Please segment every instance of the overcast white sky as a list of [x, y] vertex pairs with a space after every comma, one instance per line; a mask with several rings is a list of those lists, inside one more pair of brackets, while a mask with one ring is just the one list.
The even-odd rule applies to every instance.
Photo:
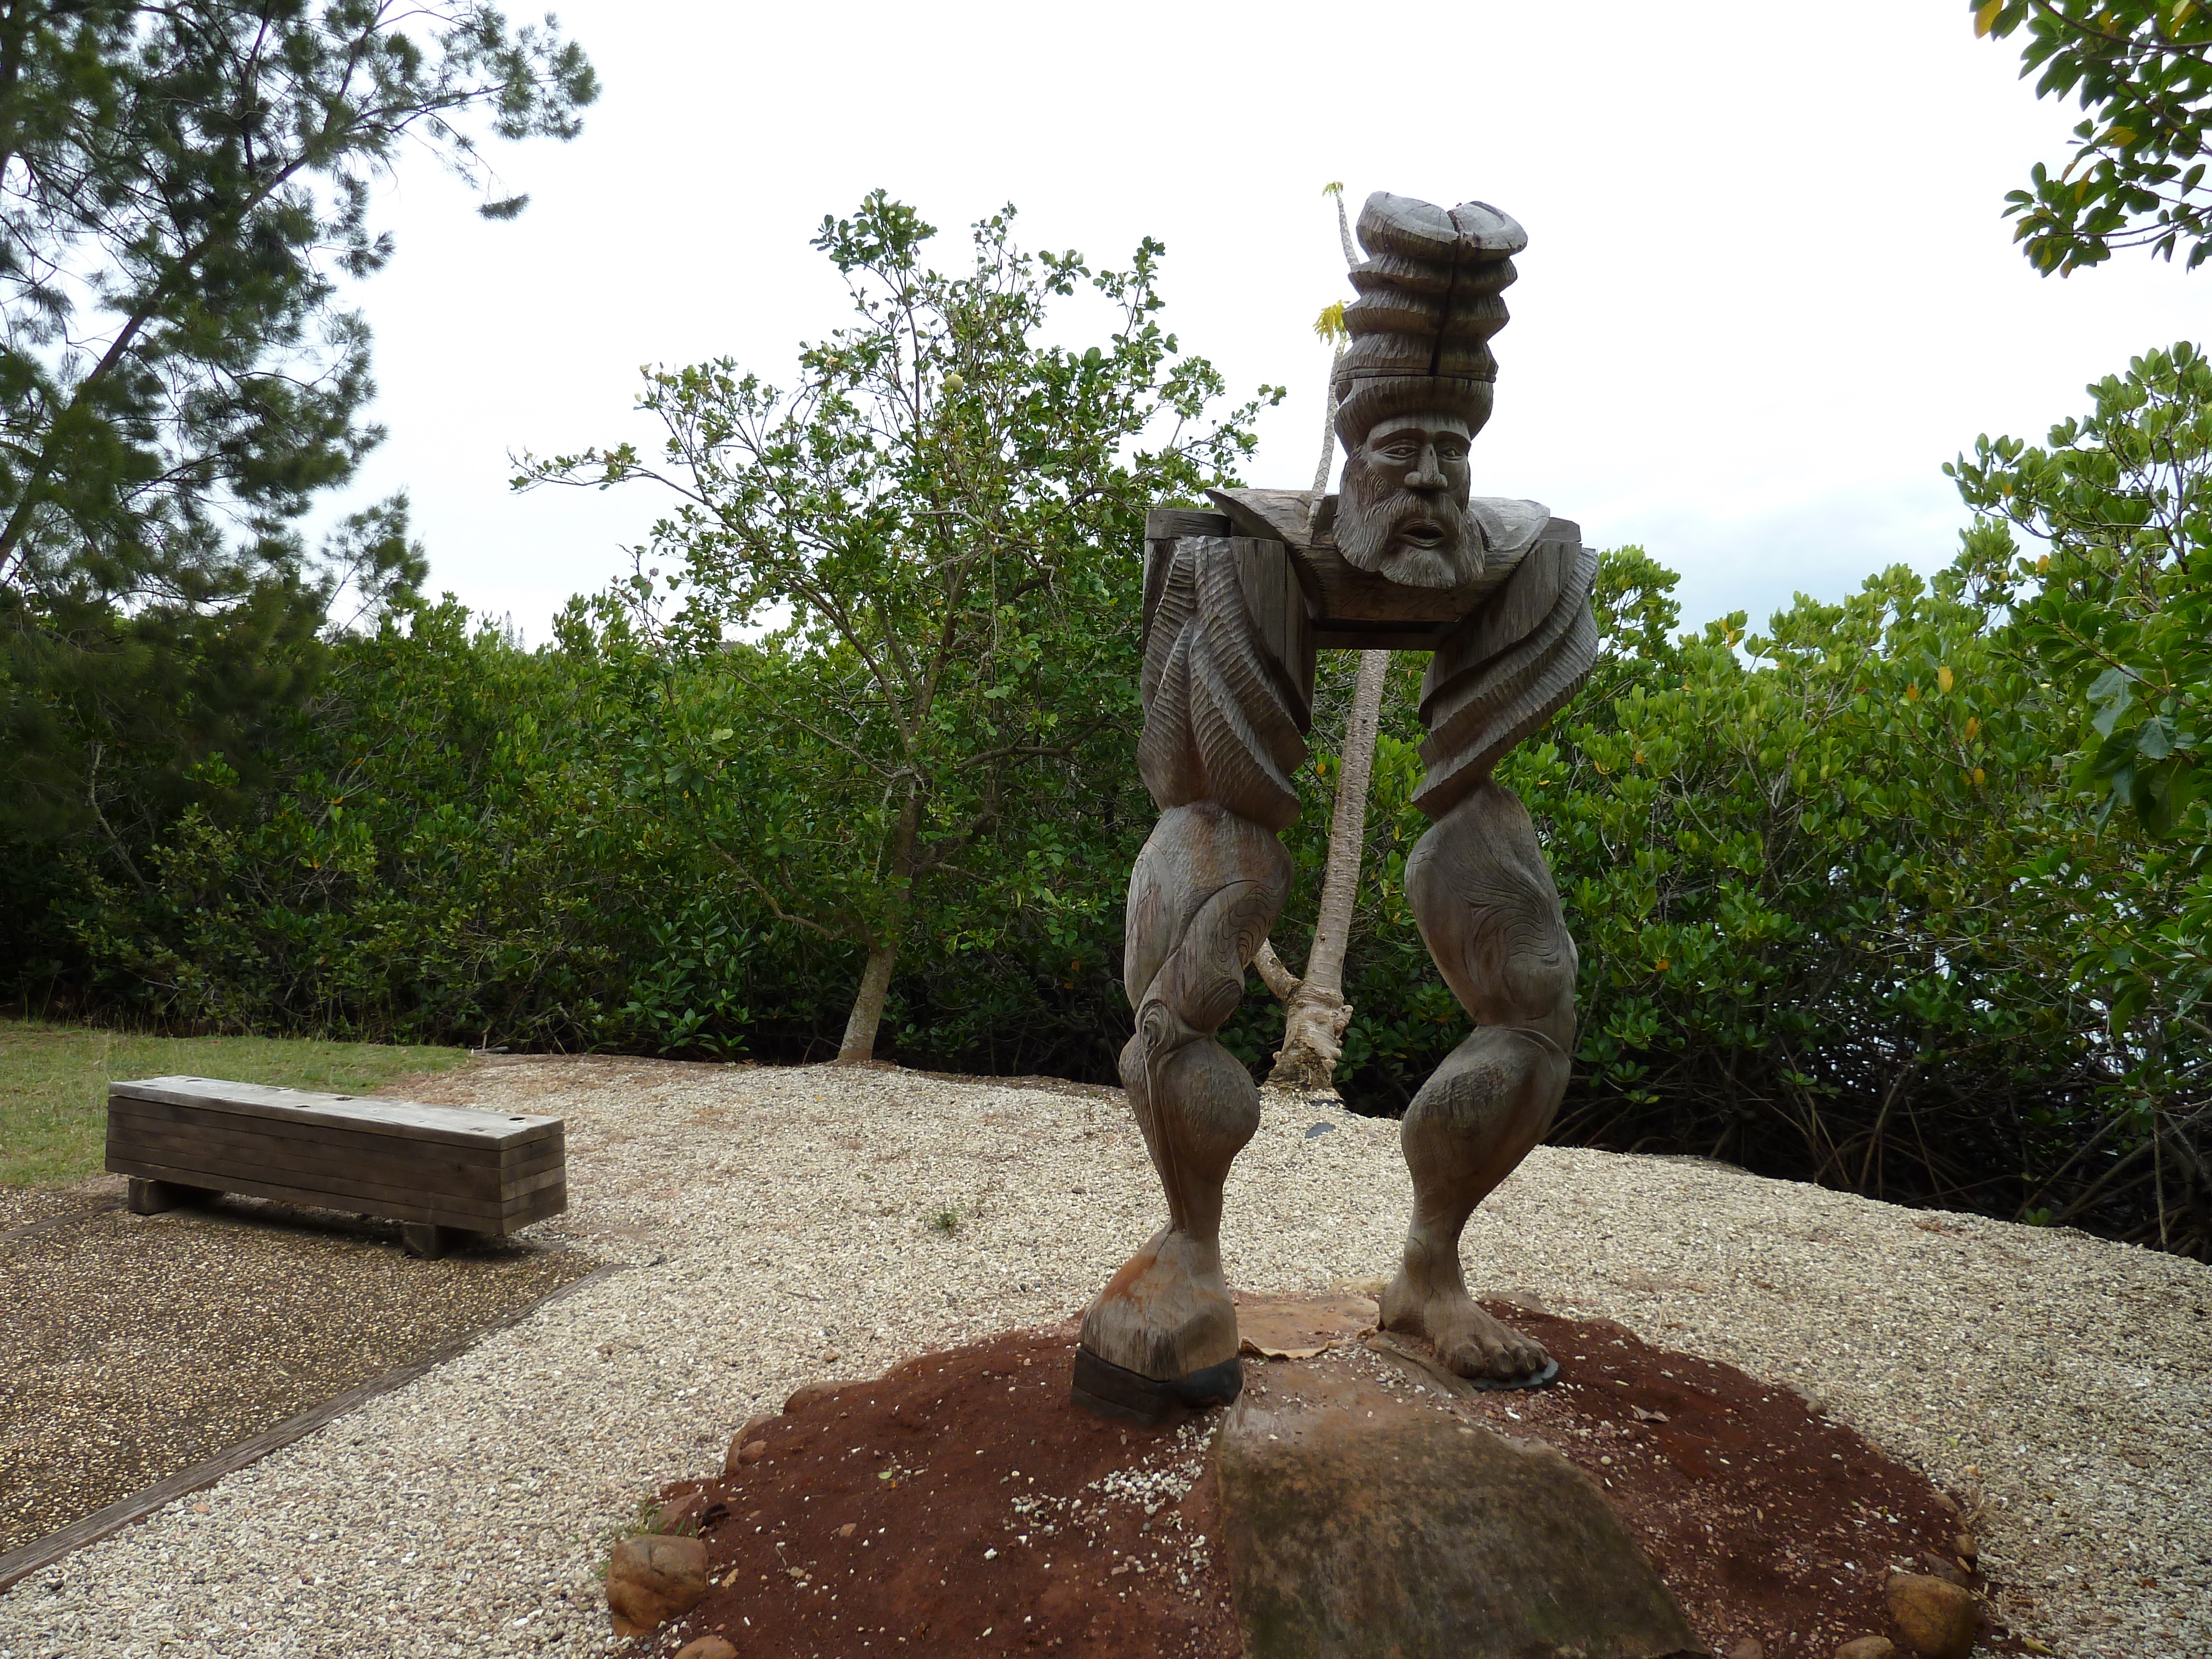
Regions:
[[493, 160], [532, 206], [511, 225], [478, 220], [472, 197], [417, 159], [380, 203], [398, 256], [360, 295], [377, 335], [378, 416], [392, 430], [352, 500], [409, 489], [439, 588], [543, 640], [561, 603], [608, 582], [659, 506], [648, 488], [510, 495], [507, 456], [647, 435], [632, 411], [640, 365], [728, 356], [787, 385], [796, 345], [843, 321], [842, 287], [807, 240], [820, 220], [882, 185], [939, 225], [943, 260], [964, 264], [968, 222], [1012, 200], [1029, 242], [1120, 263], [1145, 234], [1166, 242], [1167, 323], [1243, 393], [1262, 381], [1292, 388], [1265, 422], [1250, 483], [1303, 488], [1316, 464], [1327, 354], [1309, 330], [1321, 306], [1349, 295], [1322, 186], [1496, 203], [1530, 233], [1504, 333], [1497, 411], [1476, 448], [1477, 492], [1540, 498], [1600, 547], [1637, 542], [1680, 572], [1686, 623], [1741, 607], [1759, 621], [1796, 591], [1835, 599], [1885, 563], [1943, 564], [1966, 518], [1939, 467], [1984, 431], [2034, 437], [2087, 404], [2082, 387], [2148, 347], [2197, 338], [2211, 281], [2134, 256], [2066, 280], [2038, 278], [2012, 245], [2001, 201], [2037, 159], [2059, 162], [2075, 110], [2035, 100], [2012, 46], [1977, 40], [1960, 0], [1856, 0], [1848, 7], [1777, 6], [1772, 0], [1589, 0], [1403, 8], [1224, 3], [743, 5], [569, 0], [560, 16], [596, 62], [606, 89], [575, 143], [501, 147]]

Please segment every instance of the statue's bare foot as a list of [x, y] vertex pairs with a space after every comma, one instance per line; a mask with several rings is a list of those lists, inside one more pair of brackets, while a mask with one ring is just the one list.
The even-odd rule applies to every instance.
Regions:
[[1551, 1367], [1550, 1357], [1540, 1345], [1502, 1323], [1475, 1304], [1461, 1285], [1448, 1285], [1423, 1289], [1403, 1267], [1384, 1292], [1381, 1304], [1382, 1327], [1425, 1337], [1451, 1370], [1480, 1382], [1510, 1385], [1534, 1381]]

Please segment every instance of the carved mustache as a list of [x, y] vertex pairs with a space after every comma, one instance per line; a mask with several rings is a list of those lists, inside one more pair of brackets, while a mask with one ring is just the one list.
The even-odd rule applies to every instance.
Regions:
[[1378, 532], [1377, 541], [1385, 543], [1400, 536], [1422, 545], [1441, 546], [1456, 543], [1464, 536], [1464, 515], [1458, 503], [1446, 493], [1422, 494], [1399, 489], [1378, 501], [1362, 501], [1362, 512]]

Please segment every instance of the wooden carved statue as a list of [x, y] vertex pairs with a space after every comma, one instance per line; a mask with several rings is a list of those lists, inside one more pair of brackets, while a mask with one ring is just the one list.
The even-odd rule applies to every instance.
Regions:
[[1256, 1085], [1216, 1036], [1287, 897], [1292, 861], [1278, 837], [1299, 810], [1291, 776], [1304, 757], [1317, 648], [1412, 649], [1432, 653], [1420, 695], [1425, 773], [1414, 802], [1433, 822], [1407, 862], [1407, 888], [1424, 940], [1475, 1028], [1418, 1091], [1401, 1135], [1416, 1196], [1401, 1266], [1381, 1299], [1383, 1326], [1426, 1337], [1452, 1369], [1488, 1387], [1534, 1387], [1557, 1372], [1541, 1347], [1483, 1312], [1464, 1285], [1458, 1243], [1469, 1214], [1547, 1133], [1569, 1079], [1577, 956], [1527, 811], [1491, 774], [1499, 757], [1544, 724], [1588, 676], [1597, 647], [1589, 599], [1596, 563], [1574, 526], [1533, 502], [1470, 497], [1469, 447], [1491, 412], [1496, 365], [1486, 342], [1507, 320], [1502, 296], [1527, 237], [1513, 219], [1480, 202], [1449, 210], [1378, 192], [1360, 214], [1348, 348], [1331, 387], [1346, 459], [1340, 495], [1269, 490], [1213, 491], [1216, 513], [1158, 509], [1148, 518], [1144, 597], [1142, 778], [1163, 815], [1132, 870], [1123, 979], [1136, 1013], [1121, 1074], [1167, 1197], [1168, 1224], [1121, 1267], [1085, 1312], [1074, 1370], [1075, 1398], [1095, 1409], [1154, 1419], [1173, 1402], [1225, 1401], [1241, 1389], [1237, 1317], [1218, 1251], [1224, 1181], [1260, 1120]]

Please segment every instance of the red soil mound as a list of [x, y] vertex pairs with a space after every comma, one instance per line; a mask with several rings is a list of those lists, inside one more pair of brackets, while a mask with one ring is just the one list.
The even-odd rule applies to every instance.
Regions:
[[[1092, 1417], [1068, 1401], [1073, 1328], [1018, 1332], [907, 1363], [878, 1380], [803, 1389], [781, 1414], [739, 1437], [765, 1449], [722, 1479], [674, 1483], [662, 1495], [707, 1543], [714, 1586], [691, 1614], [650, 1638], [657, 1647], [717, 1632], [743, 1655], [839, 1659], [934, 1650], [1234, 1657], [1239, 1648], [1218, 1540], [1218, 1498], [1205, 1463], [1212, 1413], [1147, 1428]], [[1808, 1409], [1802, 1398], [1711, 1362], [1650, 1347], [1620, 1328], [1498, 1308], [1560, 1360], [1560, 1382], [1543, 1391], [1458, 1397], [1401, 1360], [1352, 1344], [1297, 1364], [1355, 1364], [1434, 1396], [1437, 1406], [1556, 1446], [1599, 1480], [1699, 1631], [1722, 1654], [1749, 1635], [1771, 1656], [1827, 1656], [1851, 1636], [1892, 1632], [1882, 1592], [1893, 1566], [1926, 1572], [1929, 1556], [1956, 1571], [1957, 1508], [1923, 1478]]]

